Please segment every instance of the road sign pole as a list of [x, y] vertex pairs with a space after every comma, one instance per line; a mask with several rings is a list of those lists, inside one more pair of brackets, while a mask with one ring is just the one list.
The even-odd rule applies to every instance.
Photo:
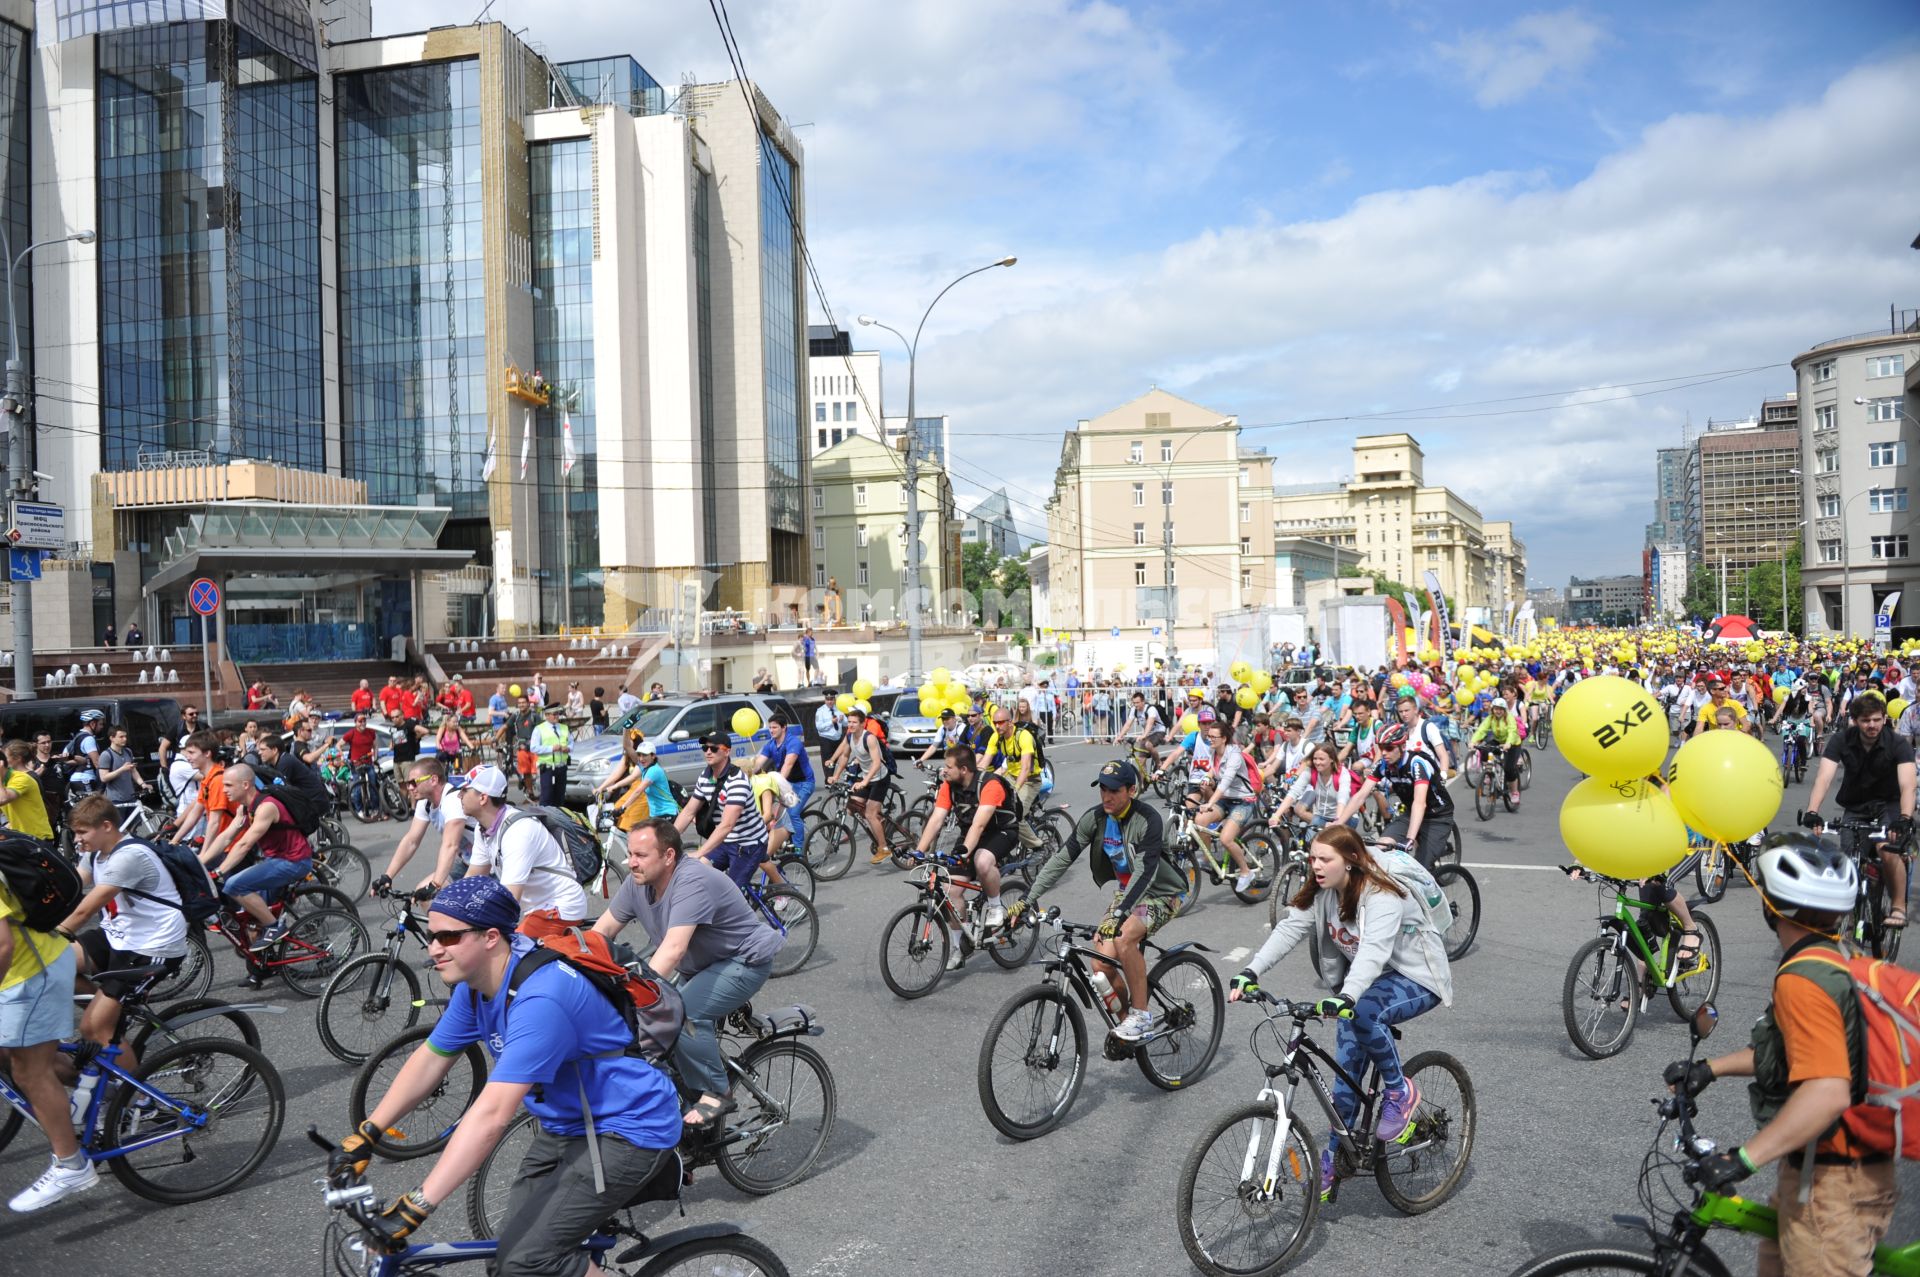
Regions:
[[189, 585], [187, 597], [190, 609], [198, 616], [202, 627], [200, 644], [203, 658], [203, 702], [202, 711], [207, 717], [205, 721], [210, 723], [213, 708], [211, 703], [209, 619], [218, 611], [222, 603], [222, 590], [211, 579], [203, 577], [195, 580]]

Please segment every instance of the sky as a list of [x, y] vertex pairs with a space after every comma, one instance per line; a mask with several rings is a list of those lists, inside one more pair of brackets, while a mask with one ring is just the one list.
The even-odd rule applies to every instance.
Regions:
[[[919, 412], [951, 414], [957, 490], [1007, 485], [1025, 536], [1044, 538], [1043, 510], [1064, 430], [1157, 386], [1241, 419], [1244, 444], [1270, 450], [1280, 484], [1345, 478], [1354, 434], [1406, 429], [1425, 447], [1427, 482], [1452, 485], [1491, 519], [1513, 518], [1537, 584], [1639, 569], [1643, 524], [1652, 518], [1655, 448], [1679, 444], [1684, 423], [1755, 415], [1763, 398], [1792, 389], [1791, 357], [1817, 342], [1886, 326], [1890, 306], [1920, 308], [1920, 7], [1907, 0], [1541, 6], [1408, 0], [1219, 0], [1135, 5], [1067, 0], [731, 0], [726, 11], [748, 72], [796, 129], [805, 149], [807, 241], [827, 296], [811, 306], [887, 354], [886, 411], [904, 413], [905, 359], [853, 319], [864, 312], [908, 331], [949, 279], [1010, 253], [1020, 261], [956, 287], [929, 319], [917, 371]], [[559, 60], [627, 50], [667, 87], [728, 77], [727, 56], [707, 0], [571, 0], [564, 24], [528, 0], [497, 0], [489, 11]], [[376, 32], [471, 21], [481, 0], [375, 0]]]

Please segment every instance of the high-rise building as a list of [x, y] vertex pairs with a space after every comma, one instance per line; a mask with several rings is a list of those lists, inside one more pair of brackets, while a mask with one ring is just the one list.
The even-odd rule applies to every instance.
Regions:
[[1692, 440], [1687, 453], [1686, 474], [1688, 512], [1685, 541], [1691, 561], [1720, 572], [1737, 573], [1762, 563], [1778, 563], [1798, 537], [1801, 482], [1798, 431], [1791, 425], [1771, 427], [1757, 417], [1738, 420], [1709, 420], [1706, 429]]
[[1687, 469], [1688, 447], [1660, 448], [1656, 453], [1656, 483], [1654, 499], [1654, 520], [1647, 525], [1644, 544], [1651, 546], [1684, 539], [1687, 517]]
[[811, 325], [808, 330], [811, 451], [814, 456], [856, 434], [877, 440], [883, 439], [883, 367], [879, 352], [855, 350], [848, 333], [828, 325]]
[[[919, 453], [922, 459], [943, 467], [948, 464], [950, 422], [946, 414], [936, 416], [920, 415], [915, 418], [914, 432], [918, 440]], [[890, 445], [903, 450], [907, 424], [905, 415], [887, 417], [884, 422], [885, 438]]]
[[1647, 592], [1655, 620], [1674, 621], [1684, 618], [1689, 576], [1687, 551], [1683, 542], [1668, 541], [1647, 546], [1648, 565]]
[[984, 544], [995, 558], [1017, 555], [1021, 550], [1023, 539], [1016, 523], [1010, 499], [1005, 488], [997, 488], [990, 492], [962, 500], [959, 506], [961, 518], [963, 544]]
[[1901, 595], [1891, 615], [1895, 626], [1920, 613], [1920, 561], [1913, 558], [1914, 523], [1912, 465], [1920, 461], [1920, 428], [1920, 310], [1893, 310], [1883, 330], [1824, 342], [1793, 358], [1800, 407], [1797, 464], [1810, 477], [1803, 510], [1810, 553], [1804, 554], [1801, 581], [1810, 633], [1873, 634], [1874, 618], [1890, 595]]

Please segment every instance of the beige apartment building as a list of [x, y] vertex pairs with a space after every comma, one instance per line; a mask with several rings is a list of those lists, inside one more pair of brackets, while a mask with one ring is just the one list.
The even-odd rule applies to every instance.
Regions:
[[1353, 556], [1342, 560], [1414, 588], [1423, 584], [1425, 571], [1434, 571], [1456, 616], [1464, 608], [1482, 609], [1490, 617], [1503, 600], [1511, 603], [1524, 597], [1525, 547], [1513, 534], [1511, 522], [1484, 523], [1480, 510], [1448, 488], [1424, 483], [1424, 450], [1410, 434], [1358, 436], [1353, 446], [1353, 474], [1348, 482], [1290, 485], [1276, 489], [1274, 501], [1275, 536], [1308, 536], [1338, 545]]
[[1178, 647], [1192, 651], [1212, 648], [1211, 620], [1214, 613], [1280, 601], [1275, 594], [1272, 459], [1260, 450], [1242, 447], [1237, 418], [1156, 389], [1068, 431], [1046, 511], [1050, 546], [1050, 616], [1053, 627], [1075, 639], [1126, 639], [1159, 656], [1174, 617]]
[[[886, 624], [903, 618], [906, 583], [906, 490], [902, 452], [863, 434], [852, 434], [814, 456], [812, 463], [811, 527], [812, 597], [828, 610], [824, 619], [846, 622]], [[934, 625], [965, 621], [964, 611], [954, 612], [960, 584], [960, 521], [956, 515], [951, 481], [945, 469], [923, 463], [918, 477], [923, 553], [921, 583], [929, 595], [925, 621]]]

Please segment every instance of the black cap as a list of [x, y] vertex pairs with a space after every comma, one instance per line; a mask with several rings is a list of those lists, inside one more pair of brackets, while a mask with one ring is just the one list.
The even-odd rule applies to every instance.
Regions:
[[1107, 763], [1102, 767], [1093, 783], [1103, 789], [1114, 791], [1138, 785], [1139, 781], [1138, 773], [1131, 763], [1123, 760], [1115, 760]]
[[955, 713], [951, 707], [946, 707], [941, 710], [939, 717], [942, 719], [951, 719], [955, 717]]
[[727, 733], [716, 731], [701, 735], [698, 741], [703, 745], [720, 746], [731, 748], [733, 743], [731, 738]]

